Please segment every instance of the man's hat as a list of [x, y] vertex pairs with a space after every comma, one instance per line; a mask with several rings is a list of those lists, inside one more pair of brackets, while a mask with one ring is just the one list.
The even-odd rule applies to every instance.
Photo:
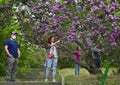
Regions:
[[12, 30], [11, 35], [14, 34], [18, 35], [17, 34], [17, 32], [13, 31]]

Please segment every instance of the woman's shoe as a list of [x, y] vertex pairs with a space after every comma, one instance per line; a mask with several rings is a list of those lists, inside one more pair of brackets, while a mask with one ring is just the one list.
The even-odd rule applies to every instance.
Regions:
[[53, 78], [53, 82], [56, 82], [55, 78], [54, 80]]
[[45, 79], [45, 82], [49, 81], [47, 80], [49, 79]]

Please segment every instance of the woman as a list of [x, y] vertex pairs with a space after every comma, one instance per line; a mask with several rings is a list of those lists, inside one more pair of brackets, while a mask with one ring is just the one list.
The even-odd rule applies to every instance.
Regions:
[[[80, 47], [77, 47], [75, 52], [74, 53], [76, 61], [77, 62], [80, 62], [81, 60], [81, 56]], [[75, 75], [80, 75], [80, 64], [79, 66], [76, 62], [75, 66]]]
[[55, 42], [54, 41], [54, 36], [52, 36], [48, 38], [48, 42], [47, 53], [47, 60], [46, 73], [46, 77], [45, 82], [49, 81], [48, 80], [50, 69], [52, 66], [52, 74], [53, 82], [56, 82], [55, 77], [56, 79], [56, 70], [58, 58], [57, 49], [57, 45], [56, 44], [60, 42], [59, 40]]

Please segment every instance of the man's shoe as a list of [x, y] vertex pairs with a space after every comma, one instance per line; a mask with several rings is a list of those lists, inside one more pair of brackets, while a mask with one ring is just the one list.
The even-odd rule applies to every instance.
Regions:
[[12, 81], [9, 79], [7, 79], [7, 81]]
[[15, 82], [15, 80], [10, 80], [13, 82]]

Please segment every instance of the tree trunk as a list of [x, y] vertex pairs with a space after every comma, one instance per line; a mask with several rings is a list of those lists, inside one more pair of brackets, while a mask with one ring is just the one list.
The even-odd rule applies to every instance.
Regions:
[[[86, 60], [86, 67], [85, 67], [89, 72], [91, 74], [95, 74], [102, 73], [102, 71], [98, 68], [95, 66], [92, 55], [92, 51], [90, 50], [85, 50], [86, 58], [85, 62]], [[84, 50], [84, 49], [82, 48], [87, 47], [87, 42], [83, 36], [82, 40], [84, 44], [84, 45], [77, 40], [74, 42], [78, 45]]]
[[84, 64], [80, 62], [78, 62], [73, 58], [72, 58], [75, 62], [76, 63], [80, 65], [80, 66], [84, 68], [91, 74], [95, 74], [102, 73], [102, 71], [93, 64], [92, 63], [90, 64]]
[[89, 64], [89, 68], [86, 70], [88, 70], [90, 74], [95, 74], [102, 73], [102, 71], [98, 68], [94, 66], [90, 66]]
[[[102, 71], [98, 68], [96, 67], [93, 61], [92, 55], [89, 54], [91, 53], [87, 53], [86, 56], [86, 64], [80, 63], [82, 62], [77, 62], [75, 58], [73, 57], [68, 57], [70, 58], [76, 63], [80, 65], [80, 66], [84, 68], [91, 74], [95, 74], [102, 73]], [[74, 56], [72, 53], [73, 53], [71, 50], [64, 47], [64, 51], [65, 50], [70, 53]]]
[[88, 70], [90, 74], [95, 74], [102, 73], [102, 71], [98, 68], [96, 66], [93, 60], [92, 53], [90, 52], [86, 54], [86, 63], [88, 66], [87, 70]]

